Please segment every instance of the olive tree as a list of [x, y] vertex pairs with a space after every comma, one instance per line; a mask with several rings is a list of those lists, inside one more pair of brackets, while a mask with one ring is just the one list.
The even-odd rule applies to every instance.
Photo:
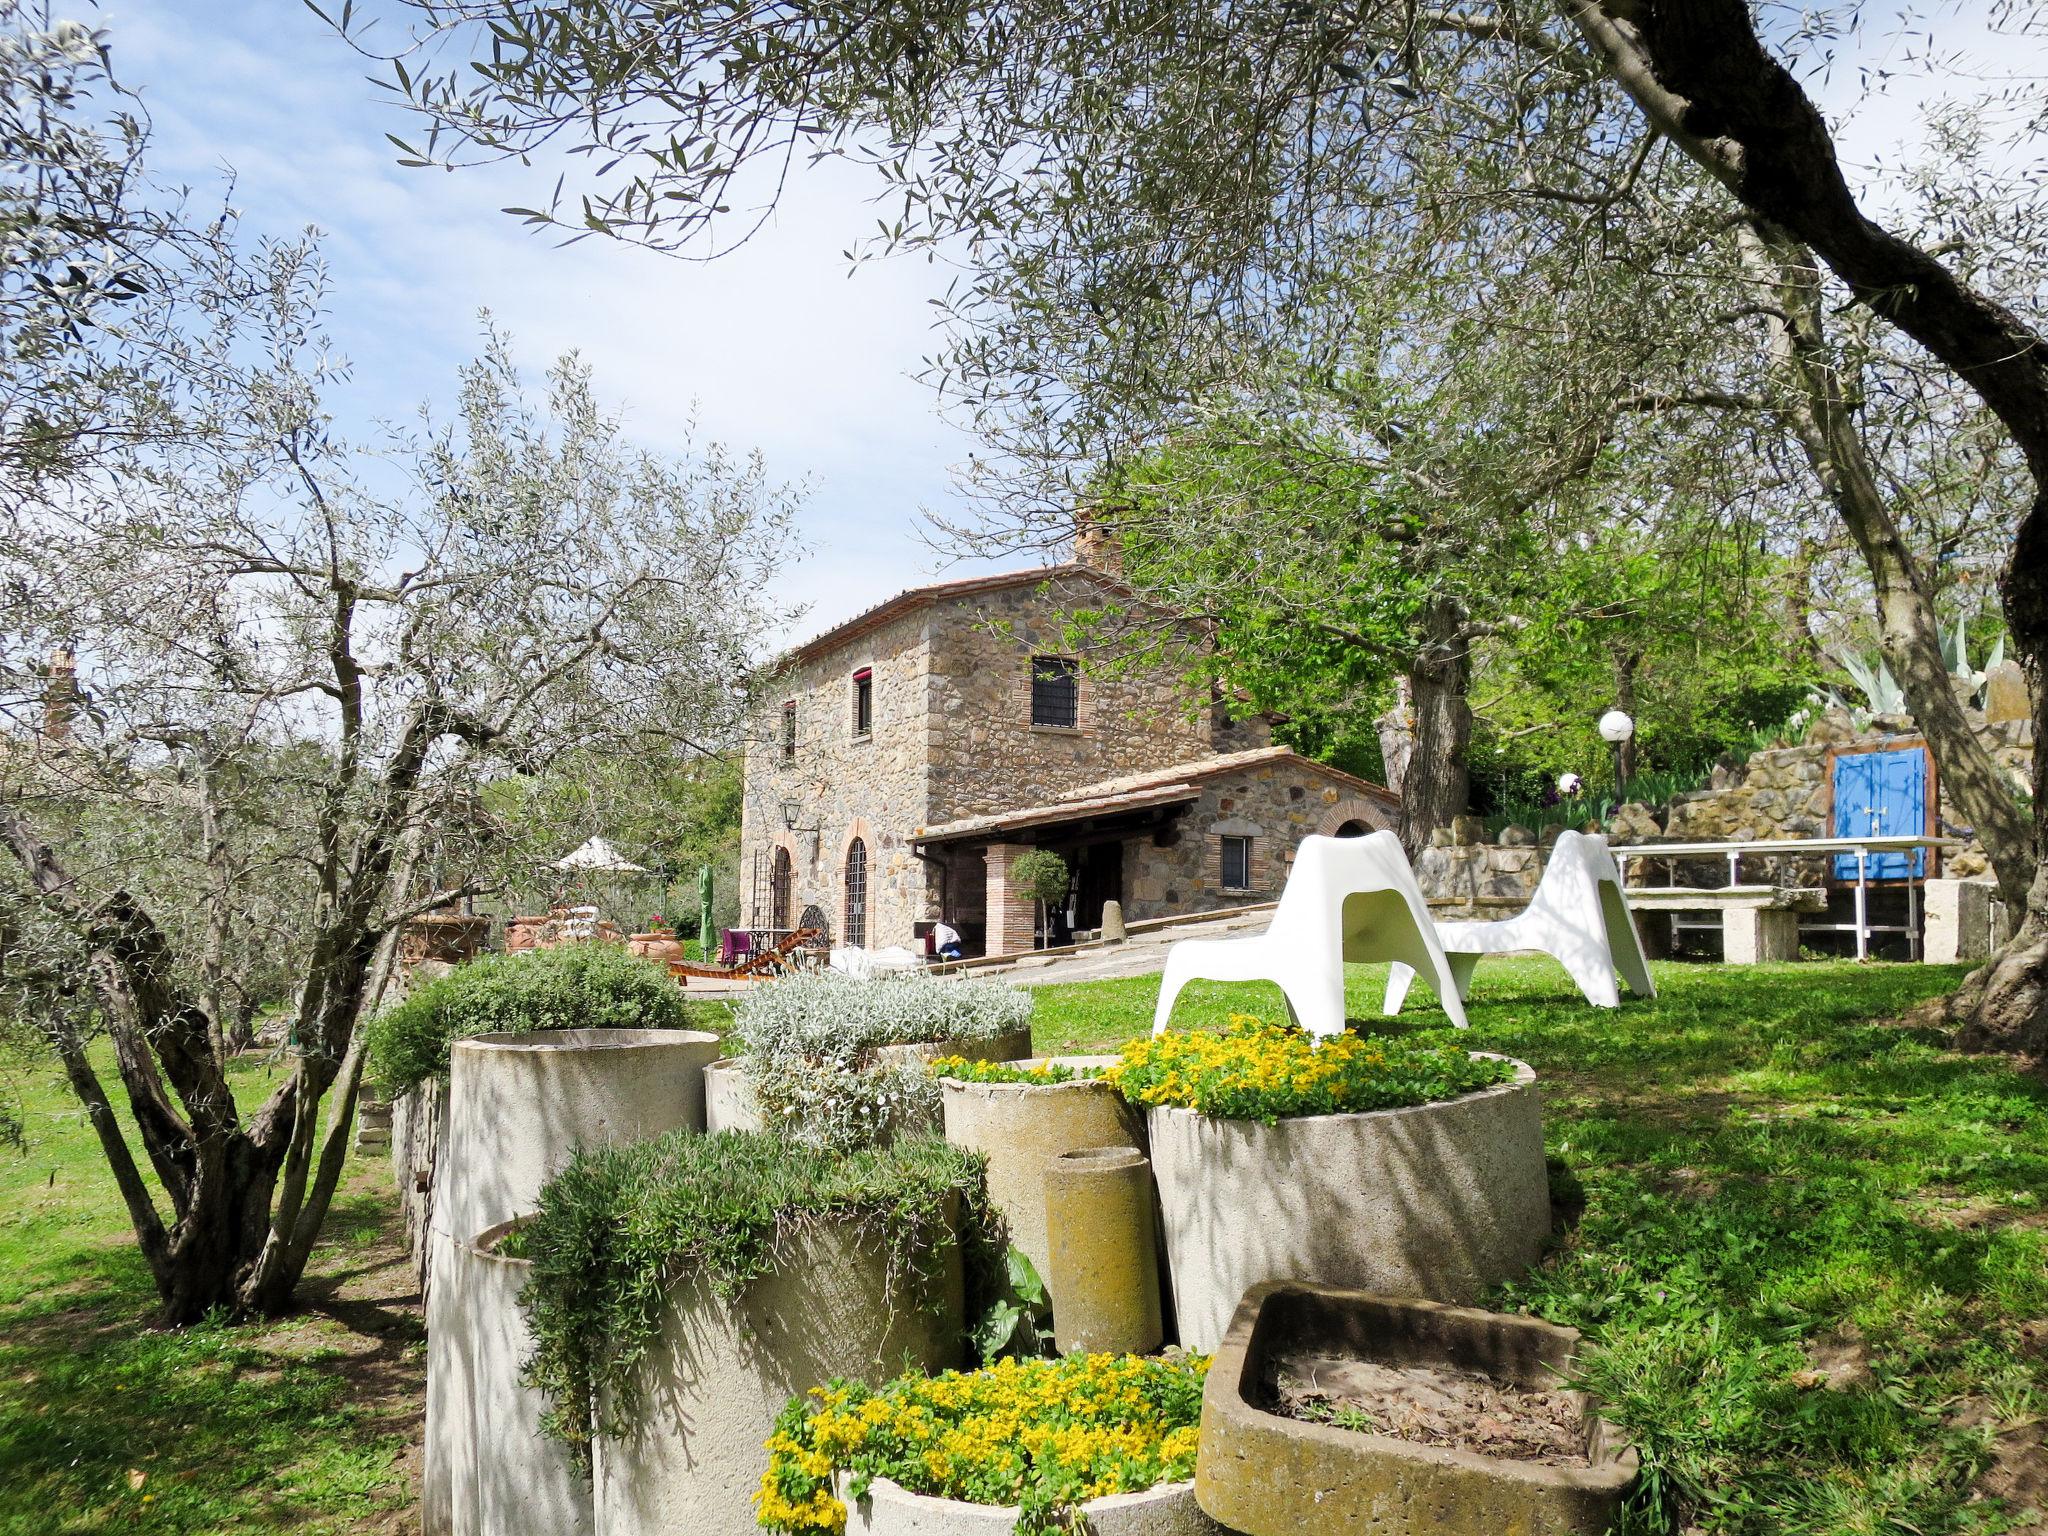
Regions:
[[[1124, 440], [1118, 422], [1160, 426], [1235, 377], [1249, 337], [1286, 337], [1297, 373], [1316, 378], [1346, 340], [1326, 290], [1375, 216], [1428, 224], [1442, 209], [1488, 205], [1508, 233], [1485, 295], [1514, 287], [1524, 251], [1577, 250], [1598, 263], [1617, 238], [1653, 241], [1665, 213], [1642, 179], [1670, 156], [1694, 165], [1783, 267], [1807, 253], [1826, 298], [1895, 333], [1997, 421], [2022, 470], [2000, 586], [2012, 647], [2048, 711], [2048, 367], [2038, 303], [1999, 295], [1940, 241], [1873, 219], [1842, 175], [1831, 130], [1795, 72], [1820, 65], [1862, 7], [1759, 13], [1743, 0], [1506, 0], [1436, 7], [1405, 0], [1140, 4], [1096, 13], [1030, 0], [989, 7], [721, 6], [626, 0], [405, 0], [420, 27], [394, 67], [394, 86], [427, 121], [407, 158], [425, 162], [594, 150], [597, 172], [526, 218], [703, 250], [749, 226], [789, 164], [813, 152], [865, 157], [889, 178], [880, 245], [935, 249], [960, 241], [971, 258], [938, 377], [977, 416], [1000, 423], [1009, 464], [1060, 466], [1029, 488], [1045, 516]], [[2038, 1049], [2048, 1042], [2048, 798], [2036, 766], [2029, 915], [2017, 942], [1973, 987], [1971, 1039]], [[1749, 307], [1796, 352], [1802, 320], [1766, 296]], [[1963, 776], [1990, 838], [2011, 833], [1978, 776]], [[2039, 24], [2023, 6], [2006, 5], [2009, 25]], [[1831, 475], [1846, 462], [1839, 443], [1825, 449]]]
[[[391, 935], [412, 916], [496, 887], [546, 854], [483, 811], [485, 787], [580, 754], [627, 760], [644, 744], [713, 746], [731, 739], [743, 702], [731, 691], [761, 631], [760, 595], [791, 501], [759, 464], [711, 446], [658, 455], [627, 443], [573, 356], [531, 391], [496, 334], [462, 375], [458, 406], [361, 451], [338, 439], [320, 401], [336, 368], [316, 327], [323, 279], [312, 247], [291, 243], [256, 253], [263, 282], [193, 323], [186, 345], [213, 363], [160, 403], [179, 429], [112, 454], [98, 472], [24, 501], [0, 523], [0, 576], [12, 595], [0, 620], [0, 707], [15, 725], [0, 741], [0, 917], [13, 935], [0, 981], [10, 1016], [43, 1032], [91, 1117], [172, 1323], [285, 1308], [307, 1261], [341, 1171], [361, 1064], [358, 1027]], [[267, 989], [252, 965], [288, 958], [286, 1075], [261, 1101], [247, 1104], [220, 1014], [230, 996]], [[124, 1142], [92, 1037], [104, 1033], [155, 1187]], [[77, 693], [57, 687], [43, 661], [55, 650], [76, 653]]]

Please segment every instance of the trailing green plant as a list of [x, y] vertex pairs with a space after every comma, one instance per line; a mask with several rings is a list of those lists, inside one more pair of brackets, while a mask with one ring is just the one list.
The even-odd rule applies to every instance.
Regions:
[[926, 1070], [932, 1078], [987, 1084], [1054, 1084], [1100, 1077], [1104, 1069], [1100, 1067], [1073, 1067], [1054, 1061], [1039, 1063], [1008, 1061], [979, 1061], [950, 1055], [928, 1063]]
[[1130, 1040], [1104, 1078], [1130, 1101], [1141, 1105], [1186, 1107], [1219, 1118], [1258, 1120], [1270, 1124], [1281, 1118], [1411, 1107], [1450, 1099], [1512, 1079], [1516, 1066], [1501, 1056], [1476, 1056], [1459, 1046], [1347, 1032], [1318, 1042], [1292, 1023], [1270, 1024], [1255, 1015], [1235, 1014], [1223, 1034], [1177, 1030]]
[[970, 1266], [986, 1209], [983, 1159], [932, 1137], [906, 1137], [887, 1147], [837, 1154], [771, 1134], [728, 1132], [708, 1137], [679, 1131], [646, 1143], [583, 1149], [541, 1192], [538, 1212], [525, 1227], [525, 1248], [534, 1269], [521, 1297], [536, 1345], [522, 1378], [549, 1398], [542, 1426], [587, 1465], [593, 1435], [622, 1433], [639, 1409], [634, 1372], [659, 1330], [666, 1296], [679, 1283], [702, 1282], [721, 1302], [736, 1302], [751, 1281], [774, 1270], [806, 1232], [828, 1225], [885, 1249], [891, 1306], [928, 1306], [964, 1210]]
[[587, 943], [475, 960], [418, 987], [402, 1002], [372, 1018], [366, 1028], [366, 1065], [373, 1080], [391, 1092], [447, 1073], [453, 1041], [484, 1034], [574, 1029], [690, 1027], [691, 1006], [660, 965], [633, 955], [617, 944]]

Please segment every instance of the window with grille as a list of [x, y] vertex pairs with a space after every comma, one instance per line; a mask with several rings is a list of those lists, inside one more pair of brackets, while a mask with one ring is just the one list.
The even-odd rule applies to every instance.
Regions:
[[855, 737], [865, 737], [871, 735], [873, 720], [873, 681], [871, 669], [863, 668], [853, 674], [852, 707], [852, 730]]
[[1221, 884], [1227, 890], [1249, 890], [1251, 886], [1250, 872], [1251, 868], [1252, 842], [1251, 837], [1223, 835], [1221, 839]]
[[781, 737], [781, 755], [785, 762], [794, 761], [796, 755], [797, 733], [797, 704], [793, 701], [785, 703], [782, 710]]
[[771, 926], [779, 931], [789, 929], [792, 904], [793, 878], [793, 865], [790, 853], [786, 848], [779, 847], [775, 850], [771, 880]]
[[1031, 696], [1031, 722], [1033, 726], [1072, 728], [1078, 725], [1078, 664], [1074, 659], [1049, 656], [1037, 656], [1032, 659]]
[[845, 875], [845, 913], [843, 929], [844, 943], [850, 947], [864, 948], [866, 939], [867, 879], [867, 853], [863, 839], [855, 839], [848, 850]]

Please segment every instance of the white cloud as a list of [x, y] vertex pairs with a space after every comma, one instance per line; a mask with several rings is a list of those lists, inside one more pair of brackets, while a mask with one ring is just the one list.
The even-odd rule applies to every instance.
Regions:
[[488, 307], [533, 368], [572, 348], [581, 352], [636, 437], [656, 447], [676, 444], [693, 409], [703, 435], [762, 452], [778, 477], [810, 479], [815, 490], [775, 601], [812, 610], [800, 628], [836, 621], [941, 568], [922, 540], [919, 513], [953, 497], [947, 466], [966, 455], [968, 440], [938, 417], [931, 391], [911, 376], [933, 344], [929, 299], [944, 287], [944, 270], [912, 262], [878, 263], [850, 275], [841, 252], [875, 223], [865, 173], [830, 163], [797, 175], [768, 225], [740, 251], [711, 264], [681, 262], [599, 238], [561, 247], [556, 236], [530, 234], [500, 209], [543, 199], [553, 176], [511, 164], [450, 174], [399, 168], [385, 132], [406, 133], [405, 116], [365, 78], [373, 70], [301, 7], [256, 0], [207, 7], [202, 25], [177, 0], [107, 0], [104, 14], [124, 81], [143, 88], [158, 129], [154, 167], [211, 198], [229, 166], [251, 229], [282, 234], [309, 224], [322, 228], [335, 282], [330, 328], [355, 370], [340, 407], [351, 424], [409, 416], [421, 399], [449, 399], [457, 366], [476, 349], [478, 309]]

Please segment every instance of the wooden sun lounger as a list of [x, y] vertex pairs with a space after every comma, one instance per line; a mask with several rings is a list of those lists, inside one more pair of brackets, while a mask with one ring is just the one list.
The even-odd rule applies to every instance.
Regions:
[[670, 975], [681, 984], [687, 984], [688, 979], [725, 980], [757, 979], [779, 974], [786, 970], [795, 952], [821, 937], [821, 931], [813, 927], [793, 931], [771, 948], [749, 956], [737, 965], [730, 967], [675, 961], [669, 963]]

